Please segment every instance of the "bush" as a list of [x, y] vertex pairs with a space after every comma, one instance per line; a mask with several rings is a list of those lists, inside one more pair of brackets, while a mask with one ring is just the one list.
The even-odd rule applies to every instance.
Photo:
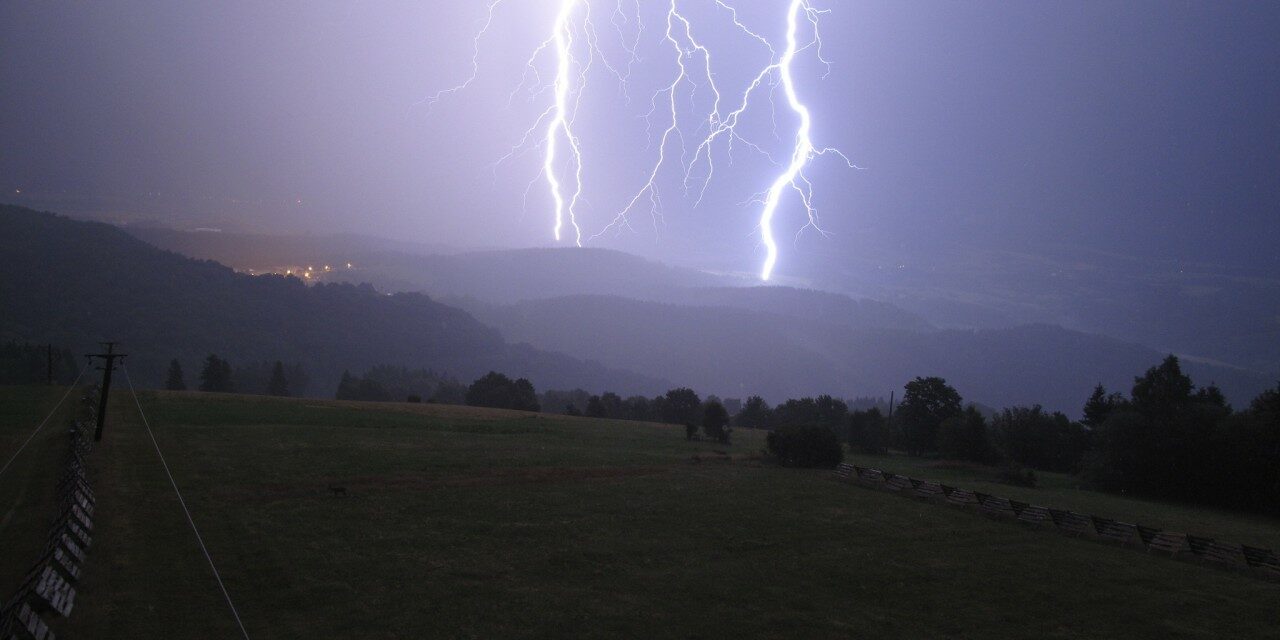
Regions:
[[492, 371], [473, 382], [466, 392], [465, 399], [467, 405], [538, 412], [540, 408], [534, 388], [528, 380], [523, 378], [513, 380], [502, 374]]
[[728, 426], [730, 421], [729, 414], [723, 405], [717, 401], [710, 401], [705, 405], [702, 426], [703, 430], [707, 437], [724, 445], [729, 443], [729, 430]]
[[422, 403], [422, 396], [415, 394], [411, 394], [407, 396], [407, 403]]
[[843, 449], [835, 433], [826, 427], [810, 426], [793, 426], [779, 429], [769, 433], [766, 440], [769, 452], [783, 465], [810, 468], [833, 468], [843, 460]]

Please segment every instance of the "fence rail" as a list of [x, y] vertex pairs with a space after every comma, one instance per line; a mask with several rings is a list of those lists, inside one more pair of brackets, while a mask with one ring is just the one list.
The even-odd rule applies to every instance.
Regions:
[[835, 469], [835, 478], [841, 481], [975, 510], [993, 517], [1021, 522], [1033, 526], [1051, 525], [1060, 532], [1075, 537], [1085, 537], [1152, 552], [1159, 552], [1170, 557], [1193, 557], [1214, 565], [1245, 570], [1258, 577], [1280, 580], [1280, 557], [1272, 550], [1183, 533], [1166, 531], [1159, 529], [1076, 512], [1037, 505], [924, 480], [907, 477], [878, 469], [843, 463]]
[[45, 548], [16, 592], [0, 603], [0, 639], [53, 640], [54, 634], [48, 623], [50, 616], [66, 617], [71, 614], [76, 598], [75, 585], [81, 577], [87, 550], [91, 544], [95, 503], [86, 468], [86, 456], [92, 452], [99, 389], [93, 386], [84, 396], [68, 431], [69, 441], [58, 482], [59, 515], [55, 519]]

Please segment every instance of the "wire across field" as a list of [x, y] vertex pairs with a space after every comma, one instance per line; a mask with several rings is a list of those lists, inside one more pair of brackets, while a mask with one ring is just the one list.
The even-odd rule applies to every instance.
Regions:
[[[763, 444], [762, 434], [738, 430], [728, 463], [711, 453], [718, 445], [686, 442], [680, 427], [461, 408], [139, 392], [151, 427], [249, 633], [254, 638], [335, 637], [1104, 637], [1161, 638], [1262, 637], [1275, 634], [1280, 586], [1194, 564], [1157, 561], [1122, 549], [1094, 545], [830, 481], [830, 473], [770, 467], [751, 459]], [[98, 496], [95, 547], [86, 567], [75, 614], [60, 631], [81, 638], [232, 638], [239, 633], [128, 394], [114, 396], [106, 437], [91, 460]], [[1205, 531], [1265, 531], [1264, 520], [1205, 510]], [[30, 389], [0, 389], [0, 406], [15, 416], [29, 402]], [[0, 433], [0, 450], [25, 427], [6, 423]]]

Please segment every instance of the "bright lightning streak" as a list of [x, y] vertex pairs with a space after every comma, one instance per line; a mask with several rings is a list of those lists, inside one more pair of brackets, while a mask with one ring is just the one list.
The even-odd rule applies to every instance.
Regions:
[[[724, 0], [709, 0], [717, 10], [727, 12], [737, 31], [766, 48], [770, 61], [751, 78], [736, 105], [723, 107], [724, 97], [715, 79], [712, 51], [695, 35], [694, 22], [681, 11], [679, 0], [668, 0], [662, 43], [672, 51], [676, 70], [670, 82], [653, 93], [645, 120], [655, 158], [641, 185], [607, 225], [590, 239], [631, 226], [628, 216], [645, 202], [656, 226], [662, 217], [662, 199], [658, 185], [664, 168], [676, 158], [674, 145], [679, 144], [678, 160], [682, 168], [686, 195], [696, 188], [695, 209], [701, 203], [715, 174], [718, 143], [733, 163], [735, 142], [761, 155], [780, 169], [767, 190], [753, 201], [762, 206], [758, 224], [766, 255], [759, 277], [767, 282], [772, 276], [780, 254], [772, 225], [788, 190], [796, 191], [809, 221], [803, 226], [823, 233], [813, 202], [813, 186], [804, 171], [815, 158], [828, 154], [840, 156], [850, 167], [854, 166], [838, 149], [817, 147], [812, 140], [813, 117], [796, 87], [794, 64], [799, 54], [812, 48], [820, 62], [830, 65], [823, 57], [818, 17], [827, 12], [813, 7], [811, 0], [787, 0], [785, 45], [780, 54], [768, 38], [741, 21], [737, 9]], [[579, 206], [584, 202], [583, 149], [574, 126], [587, 87], [588, 75], [596, 61], [617, 79], [630, 105], [628, 86], [645, 31], [638, 0], [615, 0], [610, 20], [623, 49], [630, 57], [623, 74], [604, 54], [591, 14], [593, 0], [560, 0], [550, 37], [538, 46], [528, 60], [521, 83], [512, 94], [512, 100], [527, 87], [530, 100], [549, 92], [553, 101], [498, 164], [537, 147], [542, 151], [541, 177], [545, 179], [554, 205], [554, 238], [560, 242], [565, 225], [572, 227], [574, 244], [583, 246], [583, 230], [579, 220]], [[778, 124], [772, 94], [779, 86], [798, 123], [785, 163], [777, 161], [765, 147], [750, 140], [739, 128], [744, 114], [753, 109], [753, 96], [762, 90]], [[472, 74], [462, 83], [426, 99], [428, 106], [469, 87], [478, 75], [480, 43], [493, 22], [495, 10], [506, 0], [487, 0], [485, 21], [473, 40]], [[681, 115], [681, 100], [694, 105], [701, 90], [710, 92], [710, 106], [698, 120], [699, 139], [690, 152]], [[552, 82], [544, 83], [538, 69], [543, 52], [554, 56], [556, 73]], [[621, 26], [632, 21], [634, 16], [634, 38], [628, 39]], [[802, 42], [800, 32], [811, 27], [813, 36]], [[661, 135], [654, 141], [655, 120], [661, 120]]]
[[[796, 188], [812, 222], [814, 214], [808, 182], [803, 177], [802, 171], [812, 158], [815, 151], [810, 134], [812, 123], [810, 111], [799, 99], [796, 92], [792, 67], [797, 51], [798, 16], [802, 10], [809, 12], [813, 11], [804, 0], [792, 0], [787, 25], [786, 47], [779, 64], [783, 89], [790, 107], [800, 119], [791, 160], [785, 171], [775, 181], [768, 192], [759, 224], [767, 254], [760, 276], [763, 281], [769, 281], [777, 261], [778, 249], [773, 232], [772, 223], [784, 190], [789, 187]], [[797, 186], [797, 179], [804, 180], [805, 186]]]
[[[570, 50], [573, 43], [573, 35], [570, 29], [569, 20], [573, 10], [580, 0], [564, 0], [555, 24], [553, 37], [558, 61], [556, 78], [554, 82], [555, 103], [553, 109], [554, 115], [546, 131], [543, 173], [549, 185], [555, 205], [555, 217], [554, 234], [556, 241], [560, 241], [562, 228], [566, 214], [575, 231], [575, 244], [582, 247], [582, 232], [577, 222], [575, 210], [582, 191], [582, 161], [580, 145], [570, 123], [568, 100], [570, 89], [572, 57]], [[561, 136], [566, 139], [575, 174], [575, 189], [567, 207], [562, 185], [556, 173], [558, 141]]]

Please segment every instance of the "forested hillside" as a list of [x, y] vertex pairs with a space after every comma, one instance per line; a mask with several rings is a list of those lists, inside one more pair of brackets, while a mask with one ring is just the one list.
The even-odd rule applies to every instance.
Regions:
[[214, 262], [194, 260], [156, 249], [109, 225], [79, 221], [17, 207], [0, 207], [0, 300], [0, 339], [58, 344], [81, 350], [105, 339], [119, 340], [130, 355], [130, 370], [144, 384], [160, 384], [169, 359], [178, 358], [191, 370], [207, 353], [216, 353], [233, 362], [275, 359], [300, 363], [311, 372], [313, 393], [329, 394], [343, 371], [385, 364], [432, 368], [467, 380], [493, 369], [528, 378], [545, 387], [621, 388], [650, 393], [664, 388], [664, 382], [504, 341], [500, 333], [461, 311], [420, 294], [385, 295], [368, 286], [333, 284], [308, 287], [295, 278], [243, 275]]

